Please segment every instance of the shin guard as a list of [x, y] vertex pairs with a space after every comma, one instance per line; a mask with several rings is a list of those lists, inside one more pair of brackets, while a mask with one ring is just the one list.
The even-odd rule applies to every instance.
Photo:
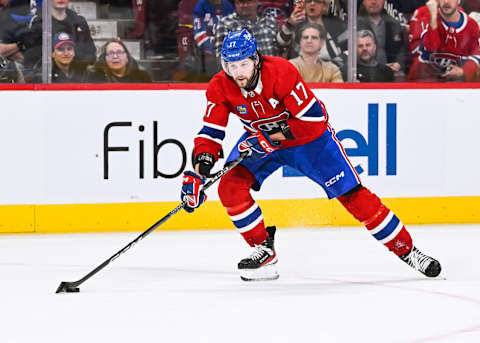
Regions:
[[386, 207], [376, 195], [372, 193], [365, 187], [361, 187], [358, 191], [338, 197], [338, 199], [347, 210], [359, 221], [363, 223], [372, 235], [377, 240], [398, 256], [402, 256], [410, 251], [412, 247], [412, 240], [410, 235], [402, 223], [392, 211]]
[[244, 167], [239, 165], [221, 178], [218, 190], [220, 199], [234, 225], [241, 234], [247, 243], [251, 246], [261, 244], [268, 236], [264, 225], [263, 216], [260, 208], [251, 196], [250, 191], [251, 187], [256, 181], [252, 174]]

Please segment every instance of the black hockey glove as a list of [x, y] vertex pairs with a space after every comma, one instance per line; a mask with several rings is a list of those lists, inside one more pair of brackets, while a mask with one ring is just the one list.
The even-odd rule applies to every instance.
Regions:
[[282, 132], [287, 140], [294, 140], [295, 138], [293, 135], [287, 122], [287, 120], [283, 120], [278, 122], [277, 121], [278, 127], [275, 129], [271, 131], [273, 132], [269, 132], [270, 135], [275, 133], [278, 132]]
[[199, 172], [202, 176], [206, 177], [210, 177], [212, 176], [210, 172], [213, 167], [215, 163], [215, 159], [213, 155], [209, 153], [200, 153], [194, 157], [194, 166], [195, 168], [198, 163], [199, 165]]

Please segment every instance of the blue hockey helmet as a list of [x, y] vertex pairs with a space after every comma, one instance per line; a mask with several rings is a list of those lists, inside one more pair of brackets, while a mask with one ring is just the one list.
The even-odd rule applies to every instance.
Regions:
[[244, 30], [229, 32], [225, 38], [222, 45], [221, 54], [222, 60], [226, 62], [232, 62], [242, 60], [250, 57], [255, 60], [257, 56], [257, 43], [255, 39], [252, 34], [245, 29]]

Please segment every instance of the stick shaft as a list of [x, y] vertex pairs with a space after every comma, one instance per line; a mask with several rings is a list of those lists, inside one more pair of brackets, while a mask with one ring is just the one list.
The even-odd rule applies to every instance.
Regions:
[[[137, 237], [117, 252], [79, 280], [71, 282], [62, 283], [69, 287], [77, 287], [86, 281], [116, 259], [121, 255], [131, 248], [137, 243], [148, 235], [160, 226], [185, 207], [186, 203], [187, 202], [183, 201], [176, 207], [166, 215]], [[206, 190], [219, 180], [220, 178], [237, 165], [245, 158], [250, 154], [241, 154], [237, 159], [233, 161], [215, 174], [207, 183], [203, 185], [202, 191]]]

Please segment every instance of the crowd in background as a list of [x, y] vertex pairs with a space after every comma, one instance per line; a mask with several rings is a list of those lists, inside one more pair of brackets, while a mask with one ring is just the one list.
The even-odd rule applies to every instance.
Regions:
[[[246, 28], [256, 37], [260, 54], [285, 58], [295, 65], [307, 82], [347, 82], [348, 56], [348, 0], [170, 0], [164, 1], [142, 0], [93, 0], [110, 18], [121, 17], [126, 13], [134, 19], [134, 25], [124, 38], [113, 37], [98, 48], [94, 45], [88, 21], [69, 7], [71, 0], [51, 0], [52, 25], [51, 82], [141, 82], [170, 81], [188, 82], [207, 81], [222, 68], [219, 59], [222, 41], [228, 32]], [[358, 0], [357, 15], [356, 82], [421, 82], [480, 81], [480, 53], [479, 42], [480, 0]], [[41, 0], [0, 0], [0, 82], [42, 82], [42, 31]], [[133, 57], [124, 41], [130, 39], [143, 40], [144, 60], [140, 61]], [[174, 61], [159, 81], [143, 66]]]

